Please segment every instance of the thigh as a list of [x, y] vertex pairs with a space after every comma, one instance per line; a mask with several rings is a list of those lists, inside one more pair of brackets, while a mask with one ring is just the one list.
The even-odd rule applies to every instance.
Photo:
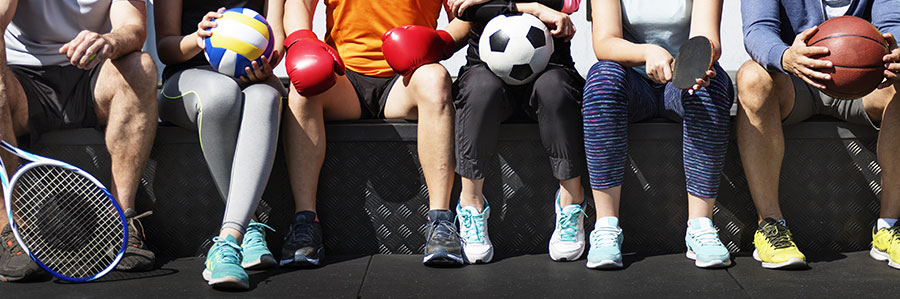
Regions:
[[473, 114], [488, 114], [500, 117], [502, 121], [510, 117], [518, 106], [511, 101], [510, 96], [507, 92], [507, 85], [482, 63], [478, 65], [468, 66], [461, 68], [458, 78], [453, 84], [453, 97], [458, 119], [463, 120]]
[[[418, 107], [420, 101], [440, 98], [437, 96], [443, 96], [442, 100], [449, 100], [451, 85], [450, 75], [442, 65], [435, 63], [421, 66], [409, 76], [404, 76], [394, 82], [394, 83], [386, 93], [387, 95], [384, 106], [384, 118], [418, 119]], [[440, 95], [434, 96], [435, 92]]]
[[626, 74], [626, 98], [628, 110], [628, 116], [629, 122], [637, 122], [651, 118], [656, 117], [659, 113], [662, 101], [662, 94], [656, 92], [656, 87], [648, 79], [644, 77], [637, 71], [632, 68], [625, 68]]
[[219, 109], [224, 108], [225, 104], [240, 106], [241, 95], [238, 83], [232, 78], [212, 70], [212, 68], [200, 67], [202, 68], [192, 68], [176, 72], [164, 82], [158, 98], [159, 102], [159, 117], [162, 121], [169, 122], [187, 129], [197, 129], [200, 115], [203, 109]]
[[310, 105], [321, 107], [324, 120], [355, 120], [360, 118], [361, 112], [360, 101], [354, 87], [346, 76], [337, 76], [335, 85], [323, 93], [309, 97], [302, 97], [296, 90], [293, 85], [289, 86], [288, 101], [288, 106], [291, 112], [295, 114], [304, 114]]
[[857, 105], [858, 109], [862, 109], [865, 113], [855, 112], [856, 116], [866, 116], [872, 125], [880, 124], [884, 116], [884, 112], [890, 102], [897, 97], [897, 87], [891, 86], [889, 87], [875, 90], [861, 99], [859, 104]]

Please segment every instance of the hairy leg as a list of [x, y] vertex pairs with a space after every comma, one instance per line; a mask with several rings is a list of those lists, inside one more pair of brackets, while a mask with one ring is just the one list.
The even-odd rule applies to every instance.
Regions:
[[878, 161], [882, 171], [882, 184], [880, 218], [900, 218], [900, 180], [900, 146], [900, 93], [897, 85], [877, 90], [863, 98], [863, 105], [870, 118], [874, 121], [881, 121], [881, 130], [878, 137], [877, 152]]

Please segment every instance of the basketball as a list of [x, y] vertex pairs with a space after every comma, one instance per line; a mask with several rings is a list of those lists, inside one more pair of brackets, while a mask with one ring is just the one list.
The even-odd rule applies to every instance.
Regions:
[[807, 42], [807, 46], [814, 46], [825, 47], [829, 49], [829, 55], [814, 56], [813, 58], [831, 61], [834, 67], [830, 69], [819, 70], [831, 75], [831, 80], [821, 82], [827, 87], [822, 91], [833, 97], [843, 99], [858, 99], [872, 92], [884, 78], [883, 74], [884, 68], [883, 56], [889, 53], [888, 45], [879, 30], [869, 22], [861, 18], [850, 16], [840, 16], [826, 21], [819, 25], [818, 30]]
[[257, 60], [263, 55], [269, 58], [274, 48], [274, 39], [270, 38], [272, 34], [272, 30], [263, 16], [251, 9], [243, 8], [232, 8], [223, 12], [223, 17], [215, 20], [217, 26], [210, 29], [212, 33], [210, 37], [204, 38], [205, 48], [205, 55], [211, 66], [221, 73], [230, 76], [237, 77], [246, 76], [245, 67], [250, 67], [252, 61]]

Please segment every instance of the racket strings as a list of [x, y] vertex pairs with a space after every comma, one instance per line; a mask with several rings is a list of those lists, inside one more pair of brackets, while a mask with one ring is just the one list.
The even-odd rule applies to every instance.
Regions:
[[14, 184], [15, 214], [18, 218], [19, 233], [32, 254], [49, 268], [65, 276], [76, 278], [88, 278], [100, 273], [112, 264], [119, 252], [124, 241], [124, 230], [118, 213], [107, 193], [89, 179], [72, 170], [61, 167], [45, 165], [32, 168], [21, 174]]

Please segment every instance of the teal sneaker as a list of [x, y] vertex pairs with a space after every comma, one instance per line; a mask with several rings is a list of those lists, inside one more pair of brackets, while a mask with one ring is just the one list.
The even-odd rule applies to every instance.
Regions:
[[459, 235], [465, 260], [470, 264], [489, 263], [492, 258], [494, 250], [488, 232], [488, 220], [490, 213], [490, 207], [486, 199], [483, 199], [483, 211], [479, 212], [475, 207], [471, 206], [463, 207], [459, 205], [456, 207], [457, 219], [459, 222]]
[[205, 263], [206, 267], [202, 274], [203, 278], [207, 281], [209, 285], [215, 288], [236, 289], [249, 289], [249, 277], [239, 263], [242, 260], [241, 247], [237, 245], [235, 237], [229, 235], [224, 238], [218, 236], [213, 238], [213, 244], [208, 253], [207, 258]]
[[588, 252], [587, 262], [586, 267], [593, 269], [614, 269], [623, 267], [621, 248], [623, 240], [622, 229], [618, 227], [618, 219], [615, 217], [602, 217], [595, 222], [595, 227], [590, 236], [590, 248]]
[[558, 190], [556, 194], [555, 201], [556, 225], [549, 242], [548, 249], [551, 259], [555, 261], [575, 261], [583, 254], [585, 247], [585, 236], [583, 220], [584, 216], [584, 203], [560, 206], [560, 191]]
[[276, 265], [276, 261], [273, 255], [267, 246], [265, 228], [274, 232], [274, 229], [262, 223], [256, 222], [251, 220], [247, 228], [241, 245], [243, 257], [241, 265], [244, 269], [266, 269]]
[[730, 255], [729, 251], [721, 242], [718, 235], [718, 231], [713, 225], [712, 221], [709, 218], [703, 217], [688, 220], [688, 226], [685, 238], [687, 250], [686, 256], [691, 259], [695, 260], [695, 266], [702, 268], [706, 268], [725, 267], [731, 265]]

